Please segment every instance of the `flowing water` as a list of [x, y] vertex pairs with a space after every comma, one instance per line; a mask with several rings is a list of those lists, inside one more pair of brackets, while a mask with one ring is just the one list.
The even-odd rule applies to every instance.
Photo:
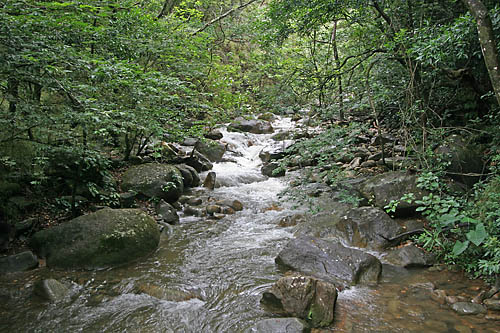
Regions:
[[[193, 194], [206, 200], [236, 199], [244, 203], [245, 209], [220, 220], [192, 217], [182, 217], [179, 225], [174, 226], [172, 232], [163, 236], [158, 250], [149, 257], [132, 264], [110, 270], [89, 272], [63, 272], [42, 268], [29, 272], [0, 277], [0, 332], [241, 332], [258, 321], [273, 316], [260, 307], [261, 293], [283, 275], [273, 261], [280, 250], [293, 235], [291, 228], [279, 228], [276, 221], [287, 215], [295, 213], [287, 203], [279, 202], [278, 195], [286, 186], [287, 178], [267, 178], [261, 175], [259, 151], [273, 143], [269, 135], [261, 135], [224, 132], [224, 139], [229, 149], [226, 162], [216, 163], [214, 167], [220, 186], [213, 191], [194, 189]], [[432, 281], [437, 287], [452, 290], [455, 294], [474, 295], [482, 285], [465, 281], [460, 274], [419, 270], [386, 274], [382, 283], [376, 288], [354, 288], [340, 293], [337, 306], [335, 324], [331, 331], [348, 332], [498, 332], [496, 323], [477, 317], [460, 317], [431, 299], [429, 292], [408, 288], [412, 284]], [[54, 278], [72, 285], [71, 298], [51, 305], [32, 295], [32, 282], [43, 278]], [[167, 300], [137, 291], [146, 289], [163, 288], [186, 292], [194, 297], [179, 301]], [[277, 131], [290, 129], [293, 125], [289, 119], [283, 119], [274, 124]]]

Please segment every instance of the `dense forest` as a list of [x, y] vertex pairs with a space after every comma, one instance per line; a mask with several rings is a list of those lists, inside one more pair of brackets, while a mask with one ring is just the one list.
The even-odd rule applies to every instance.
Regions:
[[[315, 171], [330, 187], [345, 177], [344, 170], [334, 163], [341, 154], [354, 153], [355, 141], [368, 131], [376, 131], [380, 137], [396, 135], [403, 143], [402, 153], [411, 158], [389, 168], [405, 168], [419, 175], [419, 188], [430, 193], [421, 200], [419, 210], [428, 221], [425, 230], [416, 237], [421, 246], [438, 254], [447, 263], [458, 265], [472, 275], [491, 279], [500, 273], [500, 63], [500, 6], [497, 0], [369, 0], [225, 0], [21, 1], [1, 0], [0, 7], [0, 215], [3, 224], [12, 224], [34, 214], [69, 218], [85, 211], [74, 198], [81, 196], [100, 206], [119, 206], [119, 191], [113, 176], [126, 165], [140, 163], [147, 149], [153, 161], [169, 162], [172, 156], [169, 143], [179, 142], [188, 136], [197, 138], [239, 116], [248, 117], [261, 113], [308, 117], [309, 121], [324, 128], [318, 136], [302, 138], [290, 151], [305, 161], [315, 159]], [[469, 147], [476, 154], [465, 168], [450, 170], [451, 161], [438, 153], [443, 146]], [[463, 186], [452, 186], [445, 176], [451, 176]], [[410, 193], [400, 201], [417, 200]], [[282, 160], [284, 168], [291, 158]]]

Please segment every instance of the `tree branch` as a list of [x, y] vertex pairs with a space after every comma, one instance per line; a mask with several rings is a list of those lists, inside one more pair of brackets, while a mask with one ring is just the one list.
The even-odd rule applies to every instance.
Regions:
[[207, 23], [201, 28], [197, 30], [191, 34], [193, 36], [203, 31], [211, 25], [218, 22], [226, 17], [235, 11], [242, 9], [259, 0], [252, 0], [248, 2], [237, 7], [235, 7], [226, 12], [218, 17], [213, 19]]

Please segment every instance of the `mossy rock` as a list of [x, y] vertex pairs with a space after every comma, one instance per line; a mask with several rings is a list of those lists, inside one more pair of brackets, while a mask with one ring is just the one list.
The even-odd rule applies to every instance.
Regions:
[[126, 171], [122, 177], [122, 189], [125, 191], [133, 191], [150, 198], [161, 198], [170, 203], [177, 201], [183, 192], [184, 188], [182, 174], [176, 167], [172, 165], [153, 163], [148, 163], [140, 165], [133, 166]]
[[41, 256], [46, 258], [48, 267], [78, 269], [90, 269], [110, 267], [120, 265], [135, 260], [152, 252], [157, 248], [160, 237], [160, 231], [154, 219], [138, 209], [104, 209], [97, 212], [78, 217], [66, 223], [36, 233], [30, 241], [30, 245]]

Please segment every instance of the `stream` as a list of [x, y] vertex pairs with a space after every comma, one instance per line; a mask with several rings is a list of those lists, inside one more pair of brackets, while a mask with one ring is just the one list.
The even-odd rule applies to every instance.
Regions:
[[[289, 175], [283, 178], [267, 178], [260, 173], [261, 162], [259, 152], [272, 143], [271, 134], [254, 134], [222, 131], [229, 148], [225, 161], [214, 165], [220, 187], [212, 191], [201, 188], [192, 189], [190, 194], [209, 202], [213, 200], [236, 199], [243, 203], [244, 210], [218, 220], [181, 215], [180, 223], [173, 228], [171, 233], [163, 233], [159, 248], [154, 254], [135, 263], [109, 270], [85, 272], [64, 272], [44, 268], [0, 277], [0, 332], [242, 332], [260, 320], [274, 317], [260, 306], [261, 294], [284, 274], [274, 263], [275, 257], [293, 235], [293, 227], [282, 228], [277, 225], [278, 219], [299, 212], [289, 203], [279, 201], [278, 195], [296, 175]], [[459, 316], [447, 307], [432, 300], [429, 293], [409, 286], [432, 283], [439, 289], [452, 290], [455, 294], [472, 297], [484, 286], [478, 281], [467, 280], [463, 275], [443, 270], [415, 269], [384, 273], [381, 284], [376, 287], [356, 287], [341, 292], [337, 301], [335, 325], [330, 331], [341, 332], [499, 332], [498, 322], [486, 320], [479, 316]], [[50, 304], [32, 295], [33, 282], [43, 278], [54, 278], [71, 285], [71, 295], [66, 301]], [[195, 296], [179, 301], [166, 300], [136, 291], [138, 286], [155, 286], [184, 292]], [[295, 124], [285, 117], [273, 123], [276, 132], [290, 130]]]

